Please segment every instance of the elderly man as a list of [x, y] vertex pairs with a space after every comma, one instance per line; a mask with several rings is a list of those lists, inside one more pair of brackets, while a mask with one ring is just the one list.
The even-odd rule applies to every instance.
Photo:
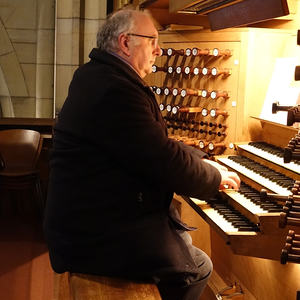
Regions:
[[181, 222], [171, 203], [173, 192], [205, 199], [213, 195], [225, 184], [237, 189], [239, 185], [239, 179], [237, 175], [206, 159], [205, 153], [168, 138], [166, 127], [154, 95], [143, 79], [149, 72], [161, 50], [158, 44], [158, 33], [148, 13], [131, 10], [121, 10], [109, 17], [97, 34], [97, 47], [90, 52], [90, 61], [76, 71], [69, 88], [69, 92], [54, 129], [53, 151], [50, 161], [51, 167], [47, 205], [45, 215], [45, 232], [48, 243], [52, 267], [57, 272], [73, 272], [123, 277], [139, 280], [154, 280], [157, 284], [163, 299], [198, 300], [212, 270], [211, 261], [205, 253], [191, 244], [187, 226]]

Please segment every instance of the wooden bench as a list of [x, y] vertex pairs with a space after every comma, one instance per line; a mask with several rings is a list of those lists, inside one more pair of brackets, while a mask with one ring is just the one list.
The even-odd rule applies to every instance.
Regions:
[[156, 285], [149, 283], [138, 283], [122, 279], [74, 273], [71, 274], [67, 273], [62, 274], [55, 274], [54, 281], [54, 300], [162, 300]]

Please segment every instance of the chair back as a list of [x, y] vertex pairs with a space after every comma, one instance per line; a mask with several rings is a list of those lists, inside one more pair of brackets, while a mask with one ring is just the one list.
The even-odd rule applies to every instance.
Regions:
[[34, 170], [36, 166], [40, 153], [42, 145], [42, 139], [40, 133], [36, 131], [27, 129], [10, 129], [6, 130], [0, 130], [0, 154], [4, 163], [5, 171], [27, 171]]

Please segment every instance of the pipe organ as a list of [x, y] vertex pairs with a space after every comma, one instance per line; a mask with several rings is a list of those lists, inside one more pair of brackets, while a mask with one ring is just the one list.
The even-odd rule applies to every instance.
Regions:
[[[196, 199], [176, 194], [174, 202], [179, 203], [183, 220], [200, 229], [191, 233], [195, 245], [201, 248], [211, 256], [214, 266], [214, 271], [203, 299], [224, 299], [293, 300], [300, 289], [300, 238], [300, 200], [299, 196], [300, 168], [298, 142], [291, 141], [297, 132], [295, 128], [277, 124], [259, 118], [277, 57], [284, 57], [287, 53], [285, 46], [294, 39], [295, 33], [283, 30], [248, 28], [222, 30], [218, 32], [198, 31], [167, 31], [160, 34], [162, 51], [147, 80], [156, 96], [159, 106], [168, 128], [169, 137], [202, 150], [213, 156], [215, 160], [238, 173], [242, 181], [239, 191], [227, 190], [220, 192], [212, 199]], [[277, 103], [272, 110], [281, 109]], [[284, 149], [289, 143], [289, 153]], [[294, 115], [299, 111], [294, 109]]]

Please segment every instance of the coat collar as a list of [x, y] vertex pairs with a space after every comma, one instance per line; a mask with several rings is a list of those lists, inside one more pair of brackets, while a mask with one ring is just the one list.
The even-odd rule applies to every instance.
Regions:
[[109, 53], [105, 51], [100, 50], [97, 48], [93, 48], [89, 55], [91, 59], [91, 60], [95, 60], [101, 63], [110, 65], [119, 70], [120, 72], [125, 73], [126, 77], [137, 82], [143, 86], [149, 88], [148, 85], [137, 73], [131, 66], [116, 56]]
[[98, 62], [102, 64], [110, 65], [111, 66], [120, 72], [124, 74], [125, 77], [139, 85], [152, 99], [154, 106], [156, 109], [156, 115], [159, 120], [163, 124], [166, 135], [167, 135], [167, 128], [165, 122], [162, 117], [160, 111], [159, 107], [157, 103], [156, 98], [153, 92], [150, 88], [148, 84], [137, 74], [135, 70], [133, 70], [131, 66], [116, 56], [104, 51], [99, 50], [98, 48], [94, 48], [89, 55], [90, 59]]

